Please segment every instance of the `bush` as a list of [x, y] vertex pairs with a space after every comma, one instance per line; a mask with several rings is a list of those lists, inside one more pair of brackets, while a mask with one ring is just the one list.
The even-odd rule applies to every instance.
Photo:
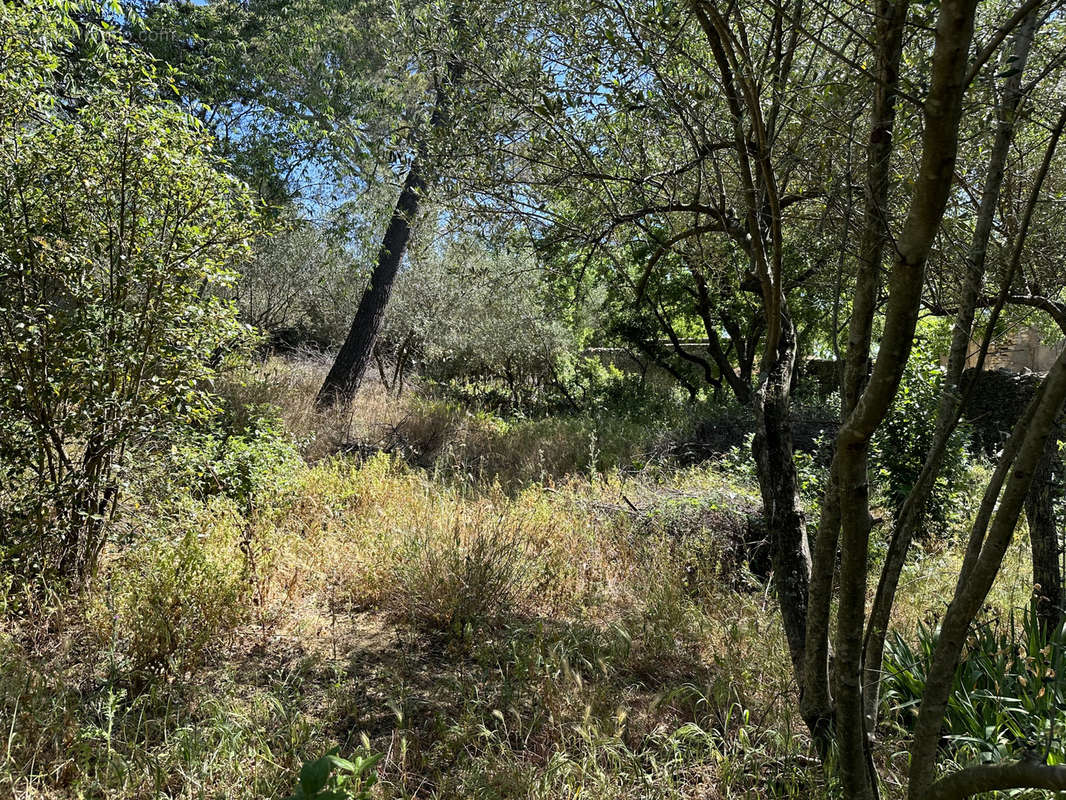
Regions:
[[[399, 391], [407, 367], [417, 366], [421, 374], [451, 391], [477, 400], [482, 404], [519, 412], [538, 406], [553, 392], [560, 363], [578, 351], [577, 335], [561, 320], [530, 251], [508, 247], [493, 248], [469, 236], [461, 236], [443, 245], [429, 237], [421, 237], [411, 244], [412, 268], [399, 275], [377, 346], [382, 381]], [[384, 360], [393, 361], [392, 378], [387, 377]]]
[[[6, 221], [0, 232], [0, 477], [0, 551], [24, 573], [55, 573], [70, 584], [81, 584], [92, 574], [111, 519], [116, 515], [133, 455], [158, 449], [189, 423], [204, 417], [212, 403], [205, 383], [244, 334], [231, 304], [218, 299], [213, 289], [232, 280], [227, 266], [242, 253], [255, 216], [243, 187], [222, 172], [210, 153], [210, 136], [173, 104], [162, 101], [152, 67], [100, 28], [87, 27], [79, 36], [95, 39], [90, 47], [74, 46], [71, 20], [60, 9], [69, 5], [36, 0], [24, 17], [7, 3], [0, 12], [0, 38], [5, 48], [0, 68], [0, 107], [6, 122], [0, 135], [0, 217]], [[57, 108], [50, 93], [63, 78], [46, 69], [35, 75], [18, 69], [22, 48], [33, 54], [33, 62], [71, 70], [72, 109]], [[82, 64], [70, 53], [87, 53]], [[41, 31], [42, 19], [56, 21]]]
[[471, 629], [494, 625], [516, 612], [524, 601], [532, 596], [534, 587], [529, 568], [529, 554], [522, 528], [500, 516], [490, 521], [457, 519], [443, 536], [421, 536], [414, 541], [398, 569], [396, 606], [404, 617], [422, 628], [461, 636]]
[[[897, 515], [917, 480], [932, 443], [944, 372], [931, 352], [919, 345], [908, 362], [897, 396], [884, 422], [875, 435], [871, 449], [871, 466], [880, 483], [888, 507]], [[952, 435], [947, 447], [940, 472], [927, 501], [924, 531], [941, 536], [957, 518], [966, 484], [964, 479], [970, 464], [966, 433], [960, 425]]]
[[235, 297], [242, 319], [268, 334], [274, 345], [284, 349], [324, 349], [343, 341], [355, 312], [366, 276], [351, 266], [360, 259], [341, 247], [320, 228], [305, 221], [285, 217], [279, 229], [257, 240], [252, 257], [242, 269], [234, 290]]
[[302, 464], [296, 445], [285, 429], [276, 409], [270, 406], [251, 406], [241, 409], [239, 415], [225, 414], [209, 432], [192, 437], [191, 441], [173, 449], [169, 463], [168, 483], [200, 500], [220, 495], [236, 501], [246, 513], [251, 511], [256, 497], [262, 493], [280, 490]]
[[[209, 648], [244, 620], [247, 607], [247, 587], [239, 545], [239, 517], [220, 503], [221, 507], [185, 510], [166, 534], [136, 543], [107, 567], [109, 590], [101, 599], [95, 614], [105, 617], [97, 627], [108, 634], [111, 644], [134, 676], [155, 673], [179, 674], [192, 669], [202, 662]], [[205, 530], [198, 530], [198, 518], [204, 520]]]
[[606, 412], [622, 417], [646, 419], [672, 419], [691, 414], [691, 405], [684, 403], [682, 390], [675, 383], [652, 379], [635, 372], [627, 372], [594, 356], [582, 356], [574, 359], [560, 371], [560, 386], [588, 413]]

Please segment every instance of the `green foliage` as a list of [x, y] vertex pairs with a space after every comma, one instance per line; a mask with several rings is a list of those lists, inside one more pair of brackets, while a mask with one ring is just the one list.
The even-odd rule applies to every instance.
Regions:
[[295, 792], [286, 800], [369, 800], [372, 787], [378, 782], [374, 769], [381, 758], [381, 754], [367, 755], [356, 755], [350, 760], [338, 756], [339, 747], [319, 758], [305, 763], [301, 768], [299, 781]]
[[243, 267], [233, 290], [242, 319], [272, 337], [278, 345], [323, 347], [339, 344], [346, 334], [363, 288], [366, 276], [353, 267], [354, 254], [342, 247], [321, 228], [305, 221], [287, 217], [274, 230], [256, 240], [252, 257]]
[[680, 391], [673, 382], [631, 371], [627, 372], [612, 363], [605, 363], [595, 356], [582, 355], [572, 360], [572, 366], [560, 375], [560, 381], [582, 408], [592, 413], [604, 413], [621, 418], [662, 419], [676, 418], [691, 413], [692, 405], [686, 405]]
[[[871, 468], [884, 493], [885, 500], [894, 513], [898, 513], [911, 489], [917, 480], [932, 443], [944, 372], [934, 353], [918, 344], [909, 360], [896, 398], [884, 422], [875, 434], [871, 447]], [[965, 430], [960, 425], [953, 433], [948, 443], [940, 472], [929, 496], [926, 508], [925, 531], [942, 536], [965, 508], [966, 483], [965, 478], [970, 462]]]
[[719, 461], [719, 468], [738, 482], [746, 485], [758, 486], [758, 479], [756, 465], [752, 454], [753, 446], [754, 432], [745, 433], [743, 444], [731, 447], [722, 455]]
[[822, 434], [815, 441], [815, 450], [808, 452], [798, 450], [794, 452], [793, 459], [796, 467], [801, 495], [806, 504], [810, 507], [819, 505], [825, 494], [829, 471], [828, 457], [822, 457], [830, 452], [831, 445], [826, 435]]
[[221, 415], [207, 433], [196, 435], [174, 447], [166, 465], [168, 469], [167, 485], [180, 491], [189, 491], [195, 498], [204, 499], [217, 495], [230, 498], [246, 510], [250, 510], [258, 494], [281, 489], [302, 462], [295, 444], [275, 409], [266, 405], [254, 405], [240, 409], [239, 415], [231, 409]]
[[[433, 220], [426, 220], [417, 233], [422, 234], [412, 249], [410, 267], [399, 276], [377, 348], [381, 377], [398, 390], [406, 370], [416, 364], [421, 374], [455, 394], [465, 395], [483, 404], [519, 413], [544, 404], [547, 397], [558, 404], [559, 374], [579, 350], [578, 336], [553, 302], [543, 282], [538, 264], [527, 248], [490, 245], [471, 236], [459, 236], [442, 242], [434, 240]], [[382, 361], [391, 362], [392, 370], [384, 370]]]
[[[975, 624], [958, 668], [945, 717], [945, 743], [955, 760], [1000, 762], [1012, 758], [1029, 758], [1033, 752], [1053, 765], [1066, 763], [1062, 742], [1066, 726], [1066, 683], [1062, 679], [1066, 665], [1066, 631], [1062, 626], [1049, 633], [1042, 630], [1036, 616], [1027, 608], [1020, 617], [1012, 611], [1005, 622], [997, 617]], [[914, 724], [939, 631], [922, 623], [914, 643], [893, 631], [886, 642], [884, 701], [902, 725], [909, 728]]]
[[[191, 119], [162, 97], [165, 87], [149, 64], [115, 42], [105, 28], [89, 25], [81, 36], [95, 43], [71, 54], [61, 26], [71, 24], [60, 14], [55, 28], [41, 32], [38, 20], [22, 18], [6, 3], [0, 14], [8, 60], [0, 61], [0, 104], [11, 111], [0, 134], [0, 169], [5, 177], [0, 204], [0, 384], [0, 550], [24, 572], [56, 570], [66, 579], [78, 583], [92, 572], [110, 520], [116, 514], [133, 454], [160, 446], [191, 423], [204, 419], [213, 403], [207, 385], [228, 352], [238, 348], [245, 334], [231, 304], [220, 300], [215, 290], [232, 280], [231, 264], [242, 255], [255, 218], [242, 186], [219, 170], [210, 150], [210, 139]], [[52, 75], [19, 71], [20, 47], [34, 52], [36, 64], [65, 63], [77, 102], [57, 106]], [[39, 0], [33, 6], [47, 18], [56, 18], [58, 6]]]

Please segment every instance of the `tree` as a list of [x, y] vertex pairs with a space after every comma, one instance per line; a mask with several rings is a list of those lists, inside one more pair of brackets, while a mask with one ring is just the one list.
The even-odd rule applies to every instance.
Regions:
[[[231, 306], [214, 292], [233, 278], [229, 267], [244, 254], [256, 217], [242, 185], [221, 171], [202, 128], [161, 96], [167, 88], [143, 59], [124, 50], [104, 24], [75, 26], [62, 4], [39, 0], [20, 10], [5, 4], [0, 19], [7, 47], [0, 71], [0, 101], [4, 122], [0, 140], [0, 405], [0, 464], [5, 475], [0, 500], [0, 545], [5, 559], [16, 563], [23, 574], [51, 573], [75, 588], [90, 578], [119, 504], [132, 453], [158, 447], [185, 424], [202, 418], [211, 408], [206, 386], [220, 353], [240, 342], [244, 333]], [[56, 83], [57, 70], [72, 68], [78, 80]], [[71, 52], [80, 52], [87, 63], [63, 63]]]
[[[408, 363], [417, 359], [421, 377], [440, 382], [497, 381], [507, 387], [511, 408], [520, 409], [530, 393], [559, 386], [559, 373], [571, 366], [579, 349], [579, 335], [550, 297], [543, 270], [530, 251], [511, 242], [489, 242], [469, 233], [456, 233], [441, 241], [432, 219], [427, 221], [413, 243], [409, 267], [397, 278], [396, 293], [389, 307], [376, 355], [384, 383], [399, 394]], [[391, 380], [385, 373], [384, 359], [390, 357], [394, 360]]]
[[355, 259], [372, 250], [373, 267], [354, 262], [353, 272], [366, 275], [365, 287], [348, 334], [317, 397], [320, 407], [350, 400], [364, 375], [424, 195], [433, 191], [440, 202], [454, 196], [457, 176], [470, 172], [493, 151], [498, 114], [466, 88], [465, 65], [478, 60], [494, 64], [500, 50], [494, 18], [503, 11], [491, 4], [438, 3], [421, 0], [393, 4], [372, 0], [259, 0], [244, 4], [220, 0], [206, 5], [145, 3], [144, 18], [130, 28], [152, 51], [178, 68], [186, 101], [216, 131], [241, 174], [270, 189], [269, 196], [294, 201], [304, 216], [332, 207], [330, 217], [343, 234], [358, 240], [376, 239], [375, 247], [350, 247]]
[[[372, 358], [374, 345], [381, 327], [392, 289], [410, 238], [412, 225], [418, 214], [426, 183], [423, 172], [426, 168], [427, 150], [425, 143], [415, 134], [414, 155], [394, 210], [383, 238], [377, 261], [355, 314], [349, 334], [340, 348], [316, 398], [316, 404], [321, 408], [349, 401], [354, 397]], [[454, 56], [448, 63], [446, 76], [438, 77], [433, 108], [429, 121], [430, 133], [440, 132], [448, 121], [448, 91], [462, 76], [461, 62]]]
[[[854, 11], [824, 4], [776, 3], [768, 7], [694, 0], [689, 5], [600, 3], [588, 10], [567, 7], [567, 26], [587, 32], [571, 49], [548, 22], [530, 33], [551, 65], [528, 108], [532, 131], [526, 152], [549, 199], [544, 226], [614, 263], [617, 279], [669, 329], [675, 325], [652, 290], [668, 276], [672, 282], [688, 271], [694, 307], [717, 312], [722, 302], [705, 302], [711, 286], [723, 296], [752, 292], [763, 321], [758, 377], [749, 388], [737, 361], [743, 339], [725, 313], [705, 323], [716, 369], [705, 370], [709, 380], [724, 378], [743, 401], [750, 393], [758, 425], [754, 451], [774, 555], [774, 577], [806, 721], [825, 754], [834, 741], [848, 797], [872, 797], [877, 787], [869, 749], [863, 669], [871, 517], [868, 478], [869, 445], [893, 402], [910, 355], [934, 247], [952, 203], [962, 126], [976, 125], [982, 105], [969, 103], [973, 81], [1000, 58], [1001, 48], [1015, 30], [1006, 81], [985, 195], [995, 198], [999, 155], [1010, 140], [1028, 40], [1045, 11], [1035, 2], [1004, 11], [961, 0], [918, 10], [904, 0], [876, 3], [869, 24]], [[806, 298], [798, 290], [837, 264], [836, 293], [845, 287], [843, 265], [854, 268], [849, 310], [833, 302], [831, 341], [835, 341], [839, 314], [850, 311], [840, 431], [812, 554], [792, 463], [790, 396], [799, 340], [793, 304]], [[977, 566], [966, 565], [949, 616], [962, 637], [1013, 530], [1037, 452], [1041, 452], [1061, 400], [1058, 372], [1052, 372], [1041, 399], [1017, 430], [988, 492], [988, 508], [974, 528], [974, 557], [987, 572], [975, 581]], [[942, 645], [935, 673], [946, 681], [927, 695], [913, 749], [912, 796], [944, 791], [963, 782], [933, 785], [936, 740], [960, 637]], [[852, 187], [851, 164], [865, 164], [863, 213], [857, 229], [822, 227], [820, 242], [836, 242], [836, 258], [795, 257], [814, 219], [836, 212], [830, 186]], [[970, 264], [979, 274], [991, 201], [978, 201]], [[817, 138], [842, 141], [848, 171], [834, 182], [833, 158], [820, 159]], [[732, 280], [705, 280], [723, 249], [743, 265]], [[852, 146], [865, 95], [869, 100], [869, 134], [862, 146]], [[1042, 786], [1060, 779], [1016, 771], [1017, 786]], [[1053, 52], [1030, 86], [1040, 86], [1057, 67]], [[620, 256], [627, 240], [640, 239], [645, 257]], [[528, 218], [545, 211], [527, 196], [518, 200]], [[508, 199], [486, 189], [485, 205], [505, 205]], [[499, 91], [528, 92], [528, 87], [498, 85]], [[840, 88], [819, 95], [821, 81]], [[829, 615], [837, 597], [835, 634]]]

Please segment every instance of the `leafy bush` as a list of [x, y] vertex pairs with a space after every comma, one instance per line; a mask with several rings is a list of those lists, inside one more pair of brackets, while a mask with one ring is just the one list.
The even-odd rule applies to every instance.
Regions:
[[[35, 0], [25, 16], [8, 3], [0, 11], [0, 37], [5, 55], [0, 61], [0, 107], [5, 124], [0, 135], [0, 219], [0, 353], [0, 551], [24, 573], [55, 572], [74, 585], [92, 574], [111, 519], [116, 514], [133, 454], [160, 447], [191, 422], [204, 417], [212, 403], [204, 383], [244, 335], [232, 305], [219, 299], [213, 290], [233, 279], [227, 265], [242, 254], [255, 217], [243, 187], [219, 170], [206, 132], [173, 104], [160, 100], [160, 85], [150, 66], [101, 28], [85, 27], [81, 34], [63, 10], [70, 4]], [[51, 95], [57, 83], [70, 79], [71, 108], [58, 108]], [[18, 68], [27, 49], [33, 63], [71, 71], [65, 79], [46, 68], [37, 73]], [[92, 39], [91, 46], [78, 46], [71, 37]], [[85, 53], [83, 64], [70, 53]]]
[[305, 345], [318, 349], [343, 341], [358, 302], [366, 276], [351, 267], [357, 256], [341, 247], [320, 228], [305, 221], [286, 218], [278, 230], [257, 239], [252, 256], [243, 268], [234, 288], [235, 298], [243, 319], [271, 336], [276, 345], [298, 348]]
[[[917, 480], [932, 442], [944, 371], [931, 352], [919, 345], [908, 362], [897, 396], [884, 422], [875, 435], [871, 450], [871, 467], [883, 490], [887, 505], [897, 514]], [[941, 470], [929, 496], [926, 508], [925, 529], [928, 533], [943, 534], [958, 515], [966, 483], [964, 479], [970, 464], [966, 433], [961, 426], [956, 429], [948, 443]]]
[[675, 383], [651, 379], [636, 372], [628, 372], [611, 363], [604, 363], [598, 357], [584, 355], [570, 360], [559, 373], [560, 385], [587, 413], [607, 412], [622, 417], [650, 419], [676, 418], [692, 411], [683, 401], [683, 393]]
[[[1061, 679], [1066, 669], [1066, 630], [1062, 627], [1045, 634], [1035, 614], [1026, 609], [1019, 618], [1013, 611], [1005, 623], [996, 618], [975, 625], [955, 675], [954, 687], [945, 717], [945, 744], [957, 760], [1001, 761], [1034, 751], [1054, 765], [1066, 763], [1062, 737], [1066, 729], [1066, 683]], [[924, 690], [926, 677], [939, 632], [928, 625], [919, 625], [916, 642], [912, 643], [895, 631], [886, 640], [885, 672], [883, 700], [905, 727], [913, 726]]]
[[[400, 274], [387, 311], [377, 350], [380, 375], [398, 390], [406, 369], [416, 364], [422, 375], [450, 389], [452, 393], [476, 397], [482, 404], [522, 412], [542, 402], [543, 396], [555, 390], [558, 364], [578, 351], [577, 335], [560, 319], [564, 315], [553, 304], [531, 252], [511, 247], [492, 247], [472, 237], [458, 237], [442, 246], [435, 237], [421, 237], [411, 246], [412, 268]], [[387, 376], [383, 361], [393, 361], [393, 379]]]
[[267, 491], [280, 489], [302, 463], [296, 446], [275, 409], [269, 406], [252, 406], [241, 409], [239, 419], [227, 414], [207, 433], [192, 437], [188, 443], [174, 448], [169, 461], [170, 480], [199, 499], [220, 495], [234, 500], [246, 511], [250, 510], [257, 495]]

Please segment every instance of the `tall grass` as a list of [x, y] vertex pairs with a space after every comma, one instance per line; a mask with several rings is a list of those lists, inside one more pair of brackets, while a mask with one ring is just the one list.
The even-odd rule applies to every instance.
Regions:
[[491, 485], [494, 481], [509, 489], [519, 489], [532, 483], [558, 482], [571, 475], [583, 475], [646, 463], [648, 453], [677, 420], [661, 416], [653, 421], [597, 411], [535, 418], [503, 417], [492, 409], [467, 406], [415, 387], [400, 397], [388, 393], [383, 386], [370, 377], [350, 407], [325, 411], [315, 409], [314, 399], [328, 364], [312, 356], [301, 359], [272, 358], [255, 367], [233, 373], [218, 387], [234, 409], [253, 409], [266, 405], [276, 407], [307, 458], [313, 462], [332, 455], [368, 455], [379, 452], [397, 455], [409, 463], [432, 471], [438, 480]]
[[[227, 386], [226, 428], [146, 464], [91, 593], [72, 600], [39, 592], [0, 591], [0, 759], [0, 796], [20, 798], [275, 798], [290, 794], [303, 764], [331, 751], [377, 755], [372, 798], [814, 798], [835, 796], [810, 756], [775, 601], [762, 579], [746, 574], [747, 518], [759, 508], [750, 481], [717, 465], [687, 467], [645, 462], [647, 439], [640, 421], [590, 417], [508, 420], [415, 395], [397, 401], [371, 385], [346, 414], [321, 414], [312, 407], [320, 366], [269, 362]], [[948, 546], [912, 567], [901, 605], [909, 618], [930, 611], [938, 600], [920, 586], [947, 586], [957, 555]], [[906, 628], [894, 654], [915, 641]]]
[[[606, 474], [571, 478], [551, 489], [535, 483], [521, 491], [440, 481], [397, 456], [380, 454], [366, 459], [324, 458], [277, 481], [263, 483], [248, 503], [222, 493], [144, 503], [137, 517], [157, 524], [130, 528], [121, 547], [107, 554], [99, 581], [85, 603], [10, 617], [0, 641], [0, 719], [7, 734], [0, 790], [15, 796], [276, 797], [291, 785], [299, 765], [335, 745], [354, 750], [364, 734], [382, 759], [376, 796], [616, 797], [646, 790], [656, 797], [682, 797], [725, 777], [738, 786], [754, 779], [737, 764], [755, 757], [732, 744], [738, 718], [761, 749], [780, 754], [806, 748], [803, 737], [766, 738], [787, 698], [788, 671], [783, 645], [772, 658], [744, 663], [755, 636], [774, 635], [772, 604], [756, 594], [739, 605], [708, 560], [698, 586], [684, 564], [710, 559], [717, 530], [680, 522], [689, 505], [677, 503], [667, 516], [624, 514], [621, 494], [653, 509], [683, 490], [676, 485]], [[690, 488], [725, 483], [705, 472], [689, 471]], [[41, 647], [40, 629], [54, 628]]]

